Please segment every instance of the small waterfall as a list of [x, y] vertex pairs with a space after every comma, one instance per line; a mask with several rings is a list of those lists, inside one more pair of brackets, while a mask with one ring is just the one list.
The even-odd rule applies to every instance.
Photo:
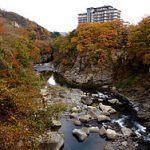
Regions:
[[146, 133], [146, 127], [143, 126], [137, 122], [134, 122], [134, 125], [133, 130], [134, 130], [136, 135], [139, 137], [143, 136], [142, 135], [142, 133]]
[[103, 94], [102, 92], [98, 92], [98, 94], [99, 98], [106, 99], [108, 98], [108, 95]]
[[53, 75], [51, 75], [51, 76], [48, 80], [48, 82], [49, 84], [54, 86], [57, 85]]
[[125, 120], [129, 117], [124, 115], [120, 118], [118, 119], [114, 119], [113, 118], [112, 123], [117, 123], [120, 127], [124, 127], [125, 125]]

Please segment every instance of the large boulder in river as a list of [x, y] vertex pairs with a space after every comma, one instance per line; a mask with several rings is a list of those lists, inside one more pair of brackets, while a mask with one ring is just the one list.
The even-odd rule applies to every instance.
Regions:
[[40, 144], [40, 149], [46, 149], [44, 148], [48, 149], [51, 148], [51, 150], [60, 150], [60, 149], [64, 144], [64, 139], [63, 138], [59, 133], [55, 132], [47, 132], [47, 133], [43, 135], [40, 137], [39, 137], [38, 141]]
[[78, 113], [71, 113], [70, 116], [72, 118], [77, 118], [78, 117]]
[[97, 108], [93, 106], [87, 106], [88, 111], [89, 110], [96, 111]]
[[52, 120], [52, 126], [55, 127], [61, 127], [61, 122], [57, 120], [53, 119]]
[[81, 109], [78, 105], [77, 107], [73, 107], [71, 110], [72, 113], [78, 113], [82, 110]]
[[76, 119], [73, 119], [73, 123], [77, 126], [80, 126], [82, 124], [80, 120], [78, 118], [74, 118]]
[[115, 140], [117, 138], [117, 134], [115, 130], [107, 129], [106, 131], [106, 135], [108, 139], [113, 140]]
[[103, 112], [116, 113], [116, 110], [112, 108], [112, 107], [107, 105], [103, 105], [101, 102], [99, 105], [100, 108]]
[[99, 133], [99, 128], [97, 127], [90, 127], [89, 129], [90, 133]]
[[83, 131], [88, 135], [90, 134], [90, 132], [89, 128], [85, 127], [83, 127], [82, 130]]
[[84, 141], [87, 137], [87, 136], [86, 132], [81, 129], [74, 129], [73, 131], [73, 135], [77, 137], [79, 141]]
[[91, 117], [90, 115], [82, 115], [84, 116], [80, 116], [79, 119], [81, 122], [85, 123], [90, 121]]
[[83, 104], [90, 105], [94, 102], [93, 101], [89, 96], [82, 96], [81, 99], [81, 101]]
[[121, 130], [123, 134], [123, 135], [128, 137], [131, 136], [132, 132], [133, 134], [132, 130], [126, 127], [122, 127], [124, 128], [121, 128]]
[[110, 121], [111, 120], [110, 117], [104, 115], [100, 115], [96, 118], [98, 118], [98, 121]]
[[110, 113], [109, 112], [101, 111], [100, 112], [101, 115], [110, 116]]
[[98, 113], [96, 111], [92, 110], [88, 110], [88, 114], [90, 115], [92, 119], [97, 119]]
[[102, 126], [99, 131], [99, 134], [102, 136], [106, 134], [106, 129]]

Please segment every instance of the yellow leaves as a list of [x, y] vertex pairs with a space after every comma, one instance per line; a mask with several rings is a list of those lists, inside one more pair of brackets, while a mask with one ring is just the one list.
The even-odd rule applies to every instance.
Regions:
[[144, 55], [143, 58], [143, 63], [149, 65], [150, 65], [150, 51], [149, 53]]
[[18, 149], [17, 146], [18, 142], [22, 140], [23, 141], [22, 146], [22, 147], [18, 148], [21, 149], [27, 149], [27, 148], [29, 145], [30, 144], [26, 141], [28, 141], [27, 136], [29, 133], [29, 131], [25, 129], [25, 125], [22, 120], [17, 120], [21, 123], [20, 124], [16, 126], [8, 125], [1, 125], [0, 123], [0, 148], [8, 150], [8, 149], [10, 150], [14, 150]]
[[[118, 49], [122, 50], [125, 46], [127, 41], [125, 41], [127, 38], [127, 32], [126, 28], [121, 21], [117, 20], [115, 21], [103, 23], [88, 23], [80, 24], [77, 29], [77, 34], [75, 38], [73, 39], [77, 44], [77, 52], [78, 52], [80, 56], [87, 55], [89, 58], [90, 62], [92, 62], [92, 58], [94, 62], [105, 62], [106, 59], [108, 59], [109, 54], [108, 54], [111, 49], [115, 49], [117, 51]], [[101, 52], [100, 53], [100, 54], [97, 53]], [[97, 51], [100, 50], [99, 52]]]
[[0, 18], [0, 33], [3, 33], [5, 31], [4, 27], [5, 23], [4, 19]]
[[149, 49], [150, 45], [150, 17], [148, 17], [144, 18], [140, 23], [139, 21], [139, 24], [135, 26], [131, 26], [129, 29], [130, 33], [129, 31], [128, 42], [128, 55], [129, 59], [133, 60], [134, 58], [134, 63], [139, 64], [139, 66], [141, 61], [144, 64], [149, 65], [150, 63], [150, 58], [149, 60], [150, 54], [149, 55], [150, 49], [150, 47]]
[[77, 43], [77, 39], [78, 38], [75, 37], [71, 38], [71, 42], [72, 44], [76, 44]]
[[78, 44], [77, 46], [77, 50], [80, 54], [81, 53], [84, 51], [84, 48], [82, 44]]

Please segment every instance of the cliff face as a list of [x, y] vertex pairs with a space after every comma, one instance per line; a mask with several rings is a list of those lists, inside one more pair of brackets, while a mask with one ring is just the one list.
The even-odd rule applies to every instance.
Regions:
[[90, 23], [80, 24], [77, 29], [73, 31], [66, 36], [61, 36], [57, 38], [54, 42], [53, 48], [54, 54], [54, 62], [58, 68], [59, 72], [63, 73], [71, 80], [75, 82], [80, 84], [85, 83], [94, 83], [103, 85], [104, 84], [108, 84], [112, 83], [113, 74], [114, 74], [113, 68], [116, 63], [121, 55], [124, 51], [126, 44], [127, 33], [126, 28], [121, 21], [117, 20], [112, 22], [100, 23]]
[[85, 64], [83, 59], [81, 62], [81, 58], [78, 56], [76, 59], [75, 63], [74, 63], [73, 67], [69, 68], [67, 68], [63, 65], [61, 64], [56, 67], [58, 72], [64, 76], [67, 80], [76, 84], [97, 84], [102, 85], [111, 84], [113, 79], [113, 71], [112, 66], [106, 65], [103, 67], [93, 66], [95, 65], [87, 66], [86, 62]]

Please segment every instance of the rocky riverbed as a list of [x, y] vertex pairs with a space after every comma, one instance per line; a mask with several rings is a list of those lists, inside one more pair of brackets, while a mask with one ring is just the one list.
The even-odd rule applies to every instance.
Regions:
[[[105, 149], [111, 150], [124, 149], [140, 149], [141, 145], [138, 141], [148, 140], [148, 130], [137, 120], [135, 111], [132, 108], [132, 103], [129, 103], [127, 98], [122, 98], [122, 95], [116, 93], [116, 89], [114, 87], [110, 87], [112, 92], [108, 91], [108, 86], [103, 86], [104, 89], [103, 92], [97, 91], [93, 92], [90, 91], [86, 92], [79, 89], [75, 89], [62, 87], [56, 87], [60, 84], [57, 84], [53, 76], [48, 80], [51, 85], [42, 90], [42, 92], [47, 103], [55, 103], [61, 101], [65, 103], [69, 106], [65, 114], [66, 115], [62, 115], [61, 120], [62, 126], [59, 131], [60, 133], [64, 134], [64, 138], [65, 142], [64, 145], [63, 150], [70, 150], [69, 147], [74, 146], [77, 148], [81, 148], [87, 150], [87, 146], [94, 150]], [[99, 147], [94, 147], [95, 142], [100, 143]], [[51, 93], [53, 87], [54, 90], [56, 88], [60, 90], [55, 90], [55, 94]], [[144, 149], [148, 149], [148, 143], [142, 148]], [[68, 141], [65, 139], [73, 139]], [[64, 129], [65, 126], [68, 129]], [[88, 144], [92, 142], [94, 144]]]

